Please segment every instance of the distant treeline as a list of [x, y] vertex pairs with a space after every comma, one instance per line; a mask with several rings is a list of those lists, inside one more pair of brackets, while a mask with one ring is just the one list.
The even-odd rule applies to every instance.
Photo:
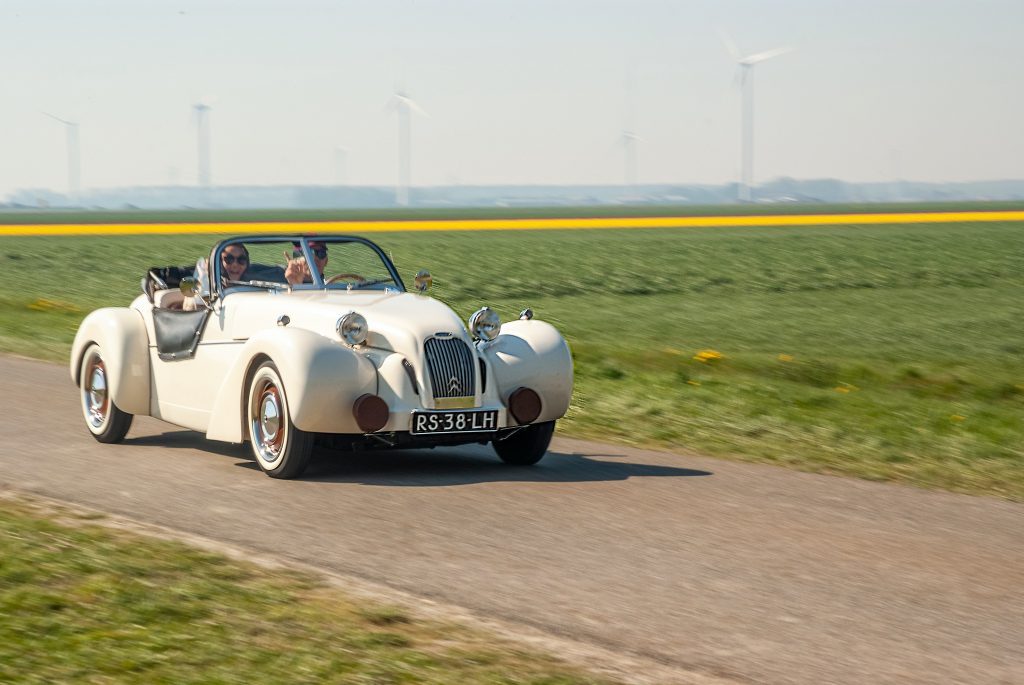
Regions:
[[[165, 186], [86, 190], [74, 197], [47, 189], [27, 189], [14, 192], [0, 206], [9, 209], [79, 208], [86, 209], [349, 209], [397, 209], [395, 188], [374, 186]], [[737, 184], [711, 185], [650, 184], [631, 186], [581, 186], [555, 185], [414, 187], [409, 192], [410, 207], [422, 209], [551, 207], [680, 206], [692, 207], [737, 204]], [[868, 183], [851, 183], [833, 179], [803, 180], [780, 178], [755, 188], [755, 204], [818, 204], [917, 203], [981, 201], [1024, 201], [1024, 181], [993, 181], [950, 183], [927, 183], [904, 181]]]

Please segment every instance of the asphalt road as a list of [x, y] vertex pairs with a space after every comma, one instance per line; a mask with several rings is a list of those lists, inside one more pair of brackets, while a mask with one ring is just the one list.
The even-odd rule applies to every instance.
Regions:
[[294, 481], [269, 480], [239, 449], [151, 419], [139, 417], [122, 446], [99, 445], [83, 426], [76, 390], [64, 367], [0, 356], [5, 402], [0, 485], [90, 507], [304, 563], [466, 609], [477, 615], [531, 627], [693, 674], [695, 679], [747, 683], [1024, 683], [1024, 505], [703, 458], [557, 439], [549, 455], [533, 469], [506, 468], [484, 447], [348, 456], [320, 453], [306, 478]]

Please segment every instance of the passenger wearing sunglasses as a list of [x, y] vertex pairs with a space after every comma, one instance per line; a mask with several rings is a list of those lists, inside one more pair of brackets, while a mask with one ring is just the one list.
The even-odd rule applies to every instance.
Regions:
[[[285, 278], [289, 284], [294, 285], [312, 281], [310, 271], [299, 245], [295, 242], [295, 248], [285, 267]], [[328, 251], [326, 245], [319, 241], [310, 241], [309, 246], [319, 273], [322, 277], [328, 261]]]
[[227, 280], [234, 281], [239, 281], [246, 280], [245, 276], [250, 263], [248, 250], [243, 244], [232, 244], [225, 247], [221, 253], [221, 266], [223, 275]]

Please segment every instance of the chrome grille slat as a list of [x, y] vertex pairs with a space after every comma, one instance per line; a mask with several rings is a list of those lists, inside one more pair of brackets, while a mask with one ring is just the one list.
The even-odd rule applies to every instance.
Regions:
[[[474, 355], [465, 342], [457, 338], [428, 338], [425, 342], [425, 356], [433, 390], [434, 398], [468, 397], [475, 395], [475, 378]], [[452, 389], [451, 384], [452, 377], [457, 380], [459, 387]]]

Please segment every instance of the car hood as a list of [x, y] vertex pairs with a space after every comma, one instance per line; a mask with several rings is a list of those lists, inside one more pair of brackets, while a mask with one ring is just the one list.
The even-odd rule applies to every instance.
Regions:
[[354, 310], [366, 318], [369, 331], [367, 342], [369, 347], [399, 352], [409, 356], [418, 356], [424, 340], [438, 333], [446, 333], [470, 342], [470, 338], [461, 320], [447, 305], [427, 296], [410, 293], [371, 291], [283, 291], [279, 292], [235, 292], [223, 300], [223, 324], [231, 329], [231, 338], [246, 339], [260, 330], [275, 327], [282, 316], [288, 316], [288, 326], [307, 329], [334, 340], [340, 340], [336, 328], [339, 317]]

